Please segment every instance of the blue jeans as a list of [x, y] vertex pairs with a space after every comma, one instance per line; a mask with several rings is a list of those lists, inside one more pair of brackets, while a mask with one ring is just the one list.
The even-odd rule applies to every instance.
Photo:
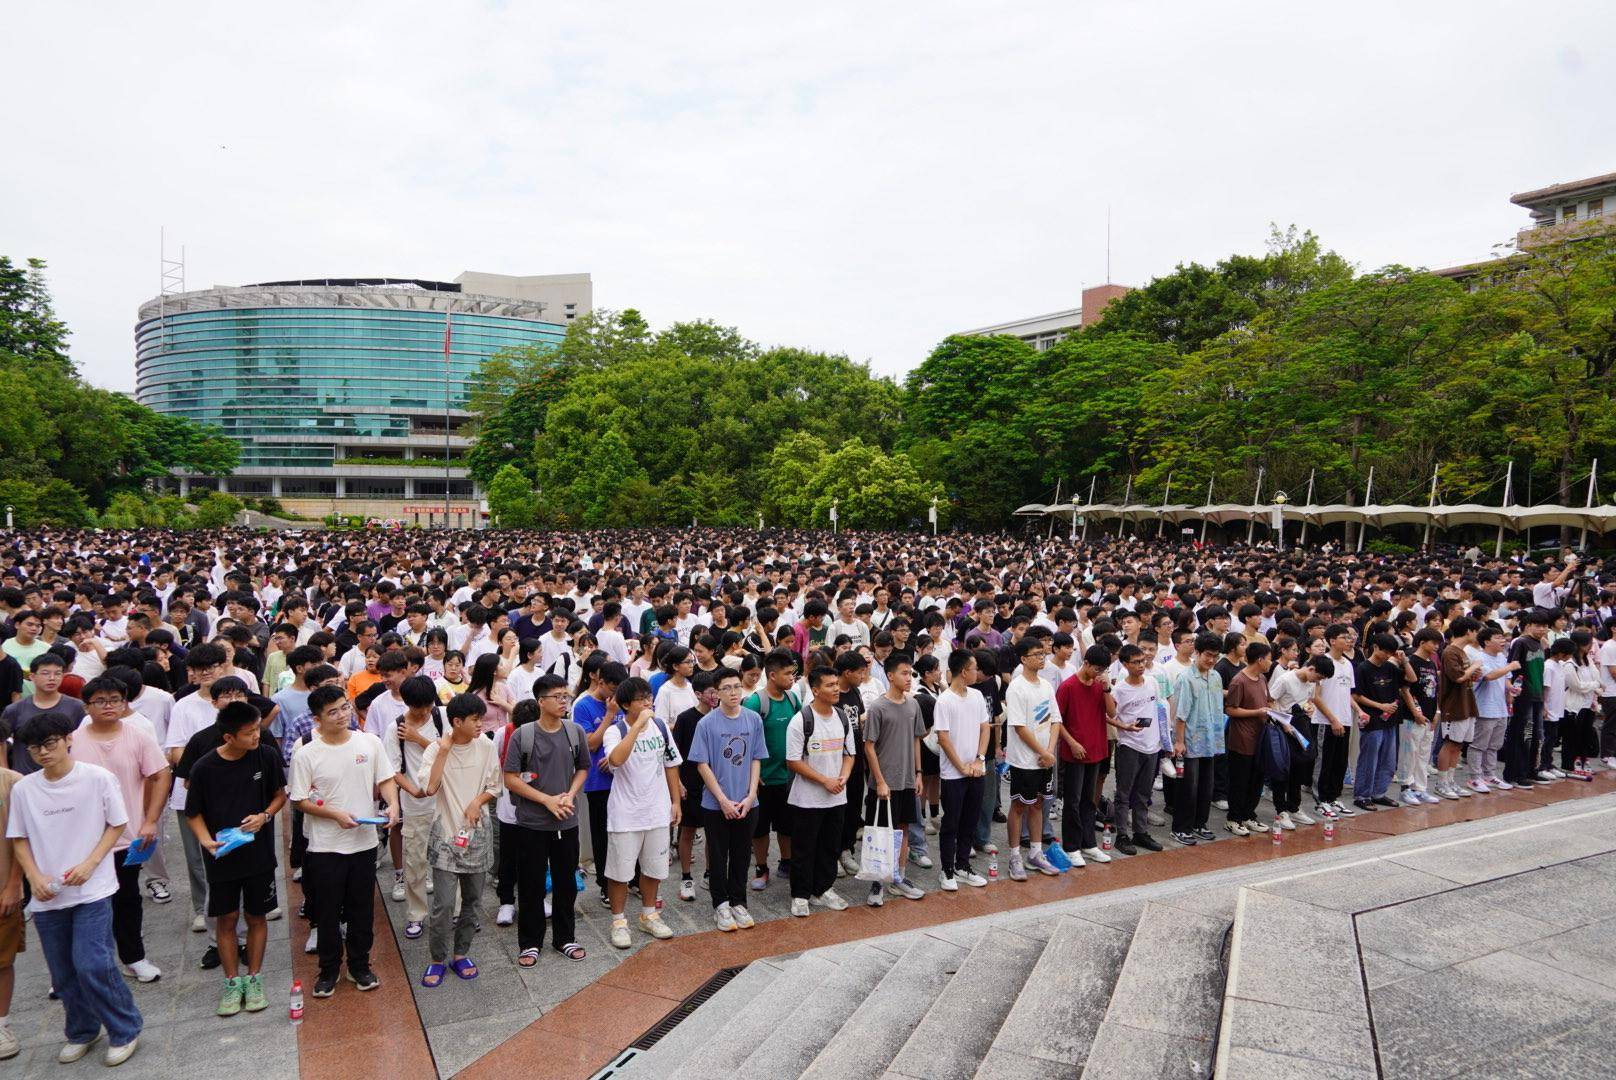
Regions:
[[1370, 730], [1361, 732], [1359, 754], [1355, 771], [1354, 797], [1360, 800], [1383, 797], [1389, 787], [1395, 770], [1399, 744], [1397, 728]]
[[[922, 798], [920, 792], [916, 791], [914, 795], [915, 801], [915, 820], [906, 829], [909, 850], [912, 855], [919, 856], [925, 856], [929, 854], [923, 820], [922, 811]], [[900, 876], [904, 870], [900, 868]]]
[[32, 916], [53, 984], [65, 1010], [65, 1035], [69, 1042], [83, 1044], [93, 1041], [104, 1024], [112, 1046], [123, 1046], [134, 1040], [142, 1031], [143, 1020], [117, 964], [112, 929], [112, 905], [109, 897], [92, 902], [57, 910], [38, 911]]

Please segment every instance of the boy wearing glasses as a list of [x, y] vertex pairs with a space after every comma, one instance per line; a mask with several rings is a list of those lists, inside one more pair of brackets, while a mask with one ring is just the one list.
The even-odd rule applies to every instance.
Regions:
[[160, 833], [162, 812], [171, 784], [170, 766], [150, 731], [122, 719], [127, 712], [127, 688], [119, 678], [103, 675], [87, 682], [82, 689], [90, 721], [81, 729], [74, 755], [81, 762], [101, 766], [115, 777], [130, 821], [112, 849], [117, 890], [112, 899], [112, 925], [118, 953], [127, 973], [143, 983], [155, 982], [162, 972], [147, 959], [142, 937], [142, 897], [140, 887], [140, 863], [126, 863], [132, 843], [155, 844]]
[[29, 907], [58, 997], [64, 1005], [66, 1042], [56, 1059], [65, 1065], [84, 1058], [105, 1027], [110, 1044], [103, 1061], [110, 1066], [120, 1065], [135, 1052], [144, 1021], [117, 966], [114, 948], [112, 900], [119, 883], [110, 855], [129, 823], [117, 779], [103, 767], [75, 760], [71, 749], [76, 722], [60, 713], [44, 713], [26, 720], [16, 735], [40, 769], [14, 784], [7, 827], [14, 854], [33, 891]]

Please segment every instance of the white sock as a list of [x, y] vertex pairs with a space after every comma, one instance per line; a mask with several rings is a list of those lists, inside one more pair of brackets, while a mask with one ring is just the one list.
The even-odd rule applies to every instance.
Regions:
[[1042, 842], [1031, 842], [1030, 847], [1031, 857], [1035, 857], [1042, 853]]
[[726, 912], [730, 910], [731, 906], [729, 902], [722, 902], [716, 910], [720, 912]]
[[653, 906], [642, 906], [641, 918], [650, 918], [656, 915], [658, 910]]
[[0, 1031], [8, 1030], [9, 1022], [9, 1018], [8, 1014], [0, 1014]]

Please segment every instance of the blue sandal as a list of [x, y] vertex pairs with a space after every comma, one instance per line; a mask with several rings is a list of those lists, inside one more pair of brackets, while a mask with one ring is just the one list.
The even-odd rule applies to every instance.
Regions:
[[421, 980], [421, 985], [426, 988], [438, 988], [442, 983], [446, 974], [446, 966], [440, 963], [430, 963], [426, 968]]
[[475, 963], [468, 957], [463, 957], [451, 962], [450, 967], [461, 980], [469, 980], [477, 978], [479, 972]]

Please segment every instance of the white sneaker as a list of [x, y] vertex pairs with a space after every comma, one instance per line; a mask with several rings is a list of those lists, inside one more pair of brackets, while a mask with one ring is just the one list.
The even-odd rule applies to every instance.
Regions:
[[496, 914], [496, 925], [501, 926], [509, 926], [514, 923], [516, 911], [514, 905], [508, 904], [500, 905]]
[[1163, 756], [1160, 763], [1160, 772], [1162, 777], [1176, 779], [1178, 776], [1178, 771], [1171, 757]]
[[1332, 805], [1324, 803], [1315, 803], [1315, 813], [1319, 819], [1324, 819], [1333, 818], [1337, 816], [1335, 811]]
[[980, 850], [982, 854], [991, 855], [997, 855], [1000, 850], [996, 844], [990, 841], [990, 842], [982, 846]]
[[161, 976], [161, 970], [147, 959], [143, 959], [123, 967], [126, 975], [136, 978], [141, 983], [149, 983], [157, 981]]
[[924, 899], [925, 894], [923, 890], [906, 879], [900, 879], [892, 884], [892, 891], [907, 899], [914, 900]]
[[1153, 790], [1159, 792], [1164, 790], [1163, 776], [1157, 775], [1153, 781]]
[[304, 948], [305, 954], [313, 954], [318, 952], [318, 932], [317, 927], [310, 929]]
[[1400, 798], [1400, 802], [1405, 806], [1416, 806], [1423, 805], [1423, 801], [1420, 796], [1419, 792], [1411, 787], [1405, 788]]
[[396, 878], [390, 892], [391, 900], [395, 902], [401, 902], [405, 899], [406, 893], [405, 885], [402, 878]]
[[938, 827], [936, 818], [932, 817], [927, 817], [924, 824], [924, 830], [927, 834], [936, 835]]
[[648, 915], [642, 913], [639, 918], [639, 925], [642, 930], [658, 940], [666, 940], [674, 936], [673, 931], [668, 927], [659, 914], [655, 913]]
[[846, 910], [848, 906], [846, 901], [835, 892], [834, 888], [828, 888], [819, 896], [811, 898], [813, 902], [828, 909], [837, 911]]
[[1462, 799], [1472, 798], [1475, 793], [1472, 791], [1468, 784], [1457, 784], [1452, 787], [1453, 792]]
[[1164, 816], [1154, 810], [1149, 810], [1147, 813], [1147, 822], [1152, 826], [1158, 827], [1165, 826], [1167, 822]]
[[858, 861], [850, 852], [843, 852], [839, 860], [841, 868], [849, 875], [856, 875], [860, 869]]
[[1560, 778], [1555, 775], [1554, 770], [1546, 769], [1542, 769], [1537, 772], [1536, 776], [1537, 780], [1547, 782]]
[[86, 1043], [74, 1043], [70, 1042], [63, 1045], [58, 1054], [57, 1061], [62, 1064], [70, 1064], [82, 1059], [102, 1036], [102, 1032], [98, 1032], [96, 1036]]
[[924, 869], [932, 869], [935, 864], [931, 857], [926, 854], [918, 854], [911, 851], [908, 857], [911, 862]]
[[874, 907], [879, 907], [884, 906], [886, 895], [886, 889], [884, 884], [880, 882], [874, 882], [871, 886], [867, 900], [867, 906]]
[[1260, 834], [1266, 832], [1269, 827], [1257, 819], [1253, 818], [1248, 820], [1243, 823], [1250, 834]]
[[1434, 788], [1434, 793], [1443, 799], [1457, 801], [1460, 797], [1459, 793], [1451, 783], [1445, 783]]
[[1356, 816], [1358, 812], [1356, 808], [1342, 803], [1339, 801], [1333, 801], [1331, 806], [1338, 817], [1351, 817]]
[[1094, 847], [1086, 849], [1082, 849], [1080, 854], [1089, 862], [1100, 863], [1108, 863], [1112, 861], [1112, 856], [1108, 853], [1097, 847]]
[[1276, 822], [1283, 831], [1294, 831], [1296, 826], [1288, 812], [1282, 812], [1276, 817]]
[[732, 932], [737, 930], [737, 925], [728, 903], [724, 903], [714, 910], [714, 919], [717, 929], [724, 932]]
[[615, 947], [621, 949], [627, 949], [631, 947], [632, 941], [626, 921], [614, 920], [610, 933], [610, 943]]
[[1218, 799], [1213, 801], [1211, 805], [1215, 808], [1221, 811], [1227, 811], [1229, 805], [1227, 799]]
[[945, 892], [957, 892], [959, 887], [955, 876], [945, 873], [940, 877], [940, 889]]
[[[1233, 835], [1242, 837], [1250, 835], [1250, 830], [1243, 824], [1238, 822], [1230, 821], [1225, 824], [1225, 829]], [[1085, 854], [1089, 853], [1085, 850]]]
[[693, 879], [686, 877], [681, 880], [678, 895], [680, 900], [685, 901], [694, 901], [696, 894], [695, 886]]
[[280, 921], [283, 917], [283, 912], [281, 907], [278, 905], [270, 911], [266, 917], [267, 921]]
[[1605, 768], [1613, 770], [1616, 770], [1616, 757], [1605, 757], [1600, 759]]
[[1316, 820], [1311, 816], [1300, 810], [1291, 813], [1290, 818], [1295, 824], [1309, 826], [1316, 824]]
[[1433, 805], [1438, 804], [1443, 800], [1428, 792], [1419, 792], [1421, 803], [1425, 805]]
[[810, 913], [810, 909], [808, 900], [803, 898], [792, 898], [790, 911], [792, 916], [797, 917], [807, 917]]
[[196, 933], [203, 933], [208, 929], [206, 920], [203, 915], [198, 914], [193, 916], [190, 925], [191, 932]]
[[988, 883], [988, 879], [973, 871], [965, 871], [958, 874], [957, 877], [966, 884], [975, 887], [985, 887]]
[[433, 895], [435, 886], [433, 878], [430, 876], [426, 879], [425, 886], [425, 892], [429, 895]]
[[1556, 779], [1562, 779], [1566, 778], [1568, 774], [1564, 771], [1557, 767], [1551, 767], [1548, 771], [1552, 773]]
[[20, 1052], [20, 1042], [15, 1035], [10, 1032], [9, 1028], [0, 1027], [0, 1060], [6, 1060], [17, 1056]]
[[1465, 787], [1478, 794], [1485, 794], [1490, 793], [1491, 789], [1484, 781], [1475, 778], [1466, 781]]
[[123, 1046], [109, 1046], [102, 1060], [107, 1067], [114, 1067], [121, 1065], [134, 1054], [138, 1047], [138, 1037]]
[[1490, 786], [1503, 790], [1511, 790], [1517, 786], [1512, 783], [1491, 775], [1489, 775], [1484, 779]]
[[731, 914], [737, 926], [741, 929], [749, 929], [755, 926], [755, 921], [744, 906], [736, 905], [731, 907]]

